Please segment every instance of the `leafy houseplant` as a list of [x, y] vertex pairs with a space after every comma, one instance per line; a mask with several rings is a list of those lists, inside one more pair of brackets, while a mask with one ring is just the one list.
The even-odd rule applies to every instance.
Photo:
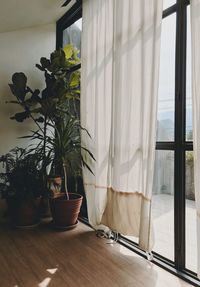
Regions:
[[[53, 218], [56, 226], [65, 227], [76, 223], [82, 200], [82, 196], [68, 193], [68, 186], [67, 182], [68, 176], [76, 176], [81, 174], [81, 170], [83, 165], [92, 172], [87, 162], [86, 156], [94, 160], [92, 153], [86, 148], [81, 145], [81, 131], [87, 132], [80, 124], [79, 113], [78, 109], [80, 97], [80, 73], [77, 69], [80, 60], [77, 56], [78, 52], [72, 45], [68, 45], [63, 49], [57, 50], [50, 55], [50, 59], [41, 58], [40, 65], [36, 65], [44, 74], [46, 86], [42, 93], [38, 90], [32, 91], [27, 85], [27, 77], [22, 73], [15, 73], [12, 78], [12, 84], [10, 84], [11, 91], [17, 100], [9, 102], [20, 105], [25, 111], [16, 114], [11, 118], [23, 123], [26, 118], [32, 118], [37, 127], [37, 131], [32, 131], [31, 134], [25, 137], [30, 139], [32, 142], [37, 141], [36, 149], [39, 151], [43, 158], [42, 168], [43, 172], [43, 185], [45, 189], [47, 176], [46, 169], [50, 162], [57, 167], [63, 166], [64, 182], [64, 195], [52, 199], [51, 203]], [[73, 211], [74, 207], [78, 208]]]
[[39, 148], [43, 156], [42, 164], [43, 178], [43, 189], [46, 190], [47, 182], [47, 168], [51, 161], [50, 155], [48, 154], [46, 146], [47, 132], [49, 129], [52, 133], [51, 126], [59, 123], [60, 119], [63, 118], [66, 111], [70, 109], [71, 113], [78, 115], [77, 108], [77, 102], [80, 98], [80, 72], [76, 71], [76, 67], [79, 63], [78, 52], [72, 45], [67, 45], [63, 50], [61, 49], [55, 51], [51, 54], [49, 59], [42, 57], [40, 60], [40, 64], [36, 64], [36, 67], [43, 72], [46, 86], [41, 92], [37, 89], [33, 90], [27, 85], [27, 76], [23, 73], [15, 73], [12, 77], [12, 83], [9, 84], [11, 91], [15, 98], [16, 99], [8, 102], [10, 103], [19, 105], [23, 110], [23, 111], [18, 112], [10, 118], [18, 122], [22, 122], [31, 117], [37, 128], [37, 130], [32, 132], [31, 136], [26, 136], [23, 138], [29, 138], [34, 141], [39, 139], [37, 148]]
[[8, 204], [8, 208], [9, 214], [11, 218], [15, 225], [22, 226], [27, 226], [35, 224], [39, 222], [39, 205], [40, 199], [42, 192], [42, 175], [41, 170], [39, 164], [41, 160], [41, 156], [37, 152], [33, 154], [29, 152], [22, 148], [15, 148], [5, 155], [0, 157], [0, 162], [4, 167], [4, 171], [0, 173], [0, 189], [2, 193], [2, 197], [6, 199]]

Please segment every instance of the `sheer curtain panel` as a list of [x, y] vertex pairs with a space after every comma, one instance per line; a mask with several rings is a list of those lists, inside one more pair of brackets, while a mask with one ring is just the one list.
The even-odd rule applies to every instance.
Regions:
[[84, 181], [87, 200], [89, 221], [97, 229], [101, 224], [124, 235], [130, 235], [139, 237], [139, 246], [148, 252], [152, 249], [153, 239], [151, 230], [151, 203], [156, 134], [156, 122], [159, 64], [161, 23], [162, 17], [162, 0], [83, 0], [82, 63], [81, 106], [81, 122], [91, 135], [91, 140], [83, 134], [82, 141], [93, 153], [96, 159], [92, 166], [95, 176], [84, 169]]

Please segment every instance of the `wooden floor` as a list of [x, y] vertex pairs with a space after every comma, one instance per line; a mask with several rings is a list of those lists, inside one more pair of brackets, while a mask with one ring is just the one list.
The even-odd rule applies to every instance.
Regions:
[[97, 238], [93, 230], [79, 222], [79, 226], [74, 230], [62, 232], [54, 230], [47, 224], [41, 226], [31, 230], [26, 230], [12, 229], [6, 224], [0, 224], [0, 287], [30, 287], [34, 286], [45, 287], [131, 287], [170, 287], [191, 286], [174, 276], [133, 253], [124, 247], [118, 244], [107, 244], [109, 240]]

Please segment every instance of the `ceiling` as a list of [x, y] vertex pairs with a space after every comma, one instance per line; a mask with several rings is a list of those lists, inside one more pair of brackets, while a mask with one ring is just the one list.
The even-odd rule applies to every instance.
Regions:
[[65, 7], [61, 7], [65, 0], [1, 0], [0, 15], [0, 33], [5, 32], [17, 30], [25, 28], [54, 23], [70, 8], [74, 1]]

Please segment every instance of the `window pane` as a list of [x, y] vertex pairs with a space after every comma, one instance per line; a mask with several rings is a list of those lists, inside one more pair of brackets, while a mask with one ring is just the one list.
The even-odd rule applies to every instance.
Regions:
[[154, 225], [155, 238], [155, 242], [154, 251], [169, 259], [173, 261], [174, 259], [174, 151], [167, 151], [157, 150], [156, 153], [155, 163], [154, 182], [153, 186], [152, 209], [152, 213]]
[[192, 141], [193, 138], [192, 133], [192, 94], [191, 75], [191, 37], [190, 18], [190, 5], [187, 9], [187, 63], [186, 78], [187, 76], [186, 85], [186, 140], [191, 141]]
[[191, 270], [195, 272], [197, 272], [197, 243], [196, 216], [195, 198], [194, 189], [194, 172], [193, 157], [193, 153], [192, 151], [188, 151], [187, 153], [186, 151], [186, 268]]
[[176, 4], [176, 0], [163, 0], [163, 10], [164, 10], [175, 4]]
[[162, 27], [161, 44], [160, 74], [159, 85], [158, 105], [157, 128], [157, 141], [174, 141], [174, 116], [175, 94], [175, 42], [176, 20], [176, 15], [172, 13], [172, 15], [163, 19]]
[[82, 19], [80, 19], [73, 24], [63, 31], [63, 48], [66, 44], [70, 44], [74, 45], [80, 52], [81, 46], [81, 39], [82, 23]]

